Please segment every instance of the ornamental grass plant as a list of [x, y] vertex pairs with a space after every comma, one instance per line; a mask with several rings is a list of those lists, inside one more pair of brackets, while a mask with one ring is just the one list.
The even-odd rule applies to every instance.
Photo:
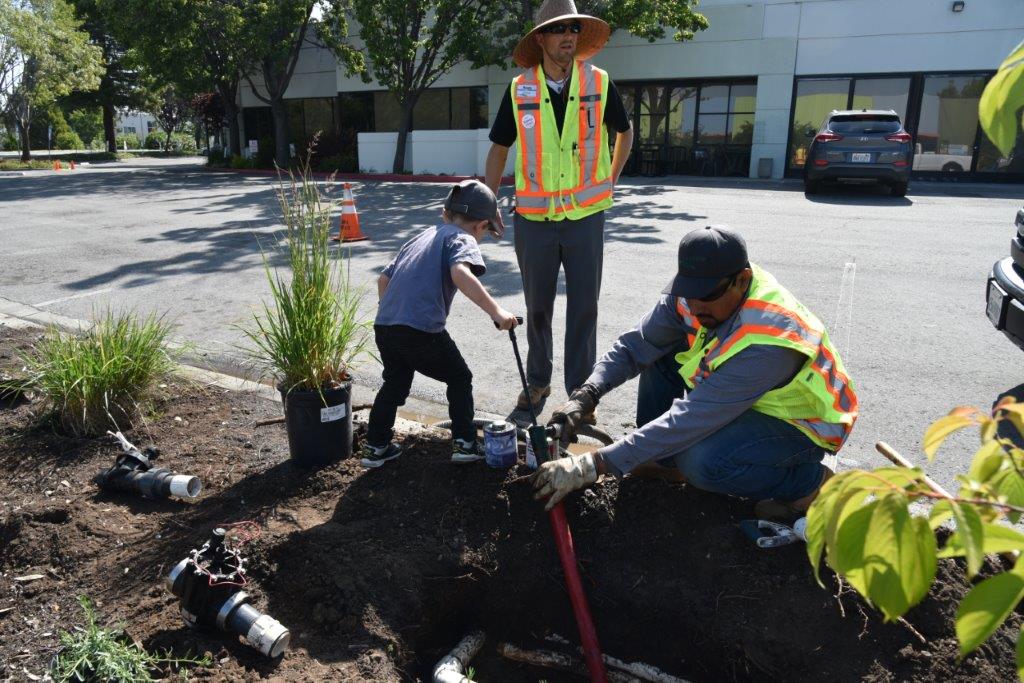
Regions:
[[330, 236], [332, 203], [310, 177], [309, 158], [297, 170], [281, 176], [277, 192], [284, 223], [283, 250], [287, 266], [279, 268], [272, 267], [269, 255], [264, 251], [264, 265], [271, 292], [269, 299], [255, 315], [252, 325], [242, 330], [252, 345], [246, 351], [271, 375], [285, 394], [298, 390], [321, 391], [338, 387], [351, 378], [350, 369], [355, 359], [365, 351], [369, 340], [369, 323], [361, 318], [359, 310], [365, 289], [352, 287], [346, 256], [342, 250], [332, 250]]
[[163, 678], [161, 668], [179, 668], [183, 665], [211, 666], [212, 662], [209, 657], [198, 659], [153, 655], [129, 639], [120, 628], [100, 628], [94, 610], [88, 598], [81, 595], [78, 599], [85, 614], [86, 621], [85, 625], [70, 632], [60, 632], [61, 648], [52, 661], [50, 675], [57, 683], [72, 682], [83, 683], [117, 681], [148, 682]]
[[140, 413], [140, 407], [159, 380], [173, 368], [174, 362], [166, 344], [171, 325], [155, 314], [142, 319], [133, 313], [115, 314], [109, 311], [97, 318], [89, 331], [79, 336], [51, 328], [31, 352], [22, 357], [28, 371], [27, 384], [40, 394], [55, 421], [61, 429], [76, 436], [90, 436], [104, 433], [109, 429], [122, 430], [131, 425]]

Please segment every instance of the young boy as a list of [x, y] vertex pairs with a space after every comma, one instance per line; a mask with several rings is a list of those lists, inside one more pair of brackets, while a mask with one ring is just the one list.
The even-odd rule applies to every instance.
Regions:
[[391, 440], [397, 409], [407, 399], [415, 371], [446, 384], [453, 438], [452, 463], [466, 463], [484, 458], [473, 423], [472, 375], [456, 345], [444, 328], [456, 290], [460, 291], [485, 312], [501, 330], [509, 330], [517, 324], [515, 317], [496, 303], [476, 278], [486, 271], [478, 243], [486, 231], [500, 237], [495, 194], [478, 180], [466, 180], [452, 187], [444, 204], [443, 223], [427, 229], [405, 244], [378, 278], [379, 304], [374, 326], [376, 343], [383, 366], [383, 384], [377, 394], [370, 414], [368, 431], [361, 462], [365, 467], [378, 467], [401, 454], [400, 446]]

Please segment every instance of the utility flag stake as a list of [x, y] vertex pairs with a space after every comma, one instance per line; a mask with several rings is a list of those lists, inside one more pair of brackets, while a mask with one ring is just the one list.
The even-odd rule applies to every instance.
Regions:
[[346, 182], [343, 186], [342, 212], [339, 218], [339, 235], [330, 237], [332, 241], [347, 242], [363, 241], [369, 239], [360, 231], [359, 218], [350, 184]]

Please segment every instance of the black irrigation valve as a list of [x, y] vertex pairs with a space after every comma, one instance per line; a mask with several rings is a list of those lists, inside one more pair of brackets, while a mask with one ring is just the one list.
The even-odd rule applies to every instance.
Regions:
[[200, 549], [190, 551], [190, 556], [177, 564], [165, 578], [165, 585], [169, 592], [179, 598], [182, 617], [188, 626], [196, 629], [225, 631], [242, 636], [247, 643], [268, 657], [277, 657], [286, 649], [290, 640], [290, 631], [271, 616], [262, 613], [250, 604], [251, 596], [242, 589], [247, 583], [245, 568], [246, 561], [238, 549], [225, 543], [227, 531], [223, 528], [215, 528], [211, 538]]
[[135, 493], [147, 498], [166, 498], [172, 496], [183, 498], [196, 498], [199, 494], [203, 485], [197, 476], [176, 474], [167, 469], [154, 467], [152, 463], [160, 453], [156, 448], [148, 447], [141, 451], [129, 442], [121, 432], [107, 432], [120, 442], [123, 451], [117, 458], [113, 466], [97, 475], [95, 481], [103, 490]]

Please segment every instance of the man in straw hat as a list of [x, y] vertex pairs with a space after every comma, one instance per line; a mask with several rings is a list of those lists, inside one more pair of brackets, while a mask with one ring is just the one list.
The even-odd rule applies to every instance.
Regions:
[[[633, 138], [632, 127], [618, 92], [605, 71], [585, 61], [601, 50], [611, 31], [604, 20], [577, 13], [573, 0], [546, 0], [537, 12], [537, 23], [516, 46], [512, 58], [524, 70], [514, 78], [503, 99], [490, 134], [492, 145], [486, 163], [486, 184], [496, 193], [511, 145], [519, 141], [515, 157], [516, 203], [514, 242], [526, 300], [528, 352], [527, 373], [530, 397], [538, 411], [550, 391], [553, 343], [551, 325], [559, 269], [564, 265], [567, 297], [564, 373], [566, 393], [571, 394], [586, 380], [596, 360], [596, 326], [603, 257], [604, 210], [613, 205], [612, 190], [629, 155]], [[527, 392], [520, 393], [516, 408], [521, 414], [528, 410]], [[615, 131], [614, 155], [609, 154], [608, 128]]]

